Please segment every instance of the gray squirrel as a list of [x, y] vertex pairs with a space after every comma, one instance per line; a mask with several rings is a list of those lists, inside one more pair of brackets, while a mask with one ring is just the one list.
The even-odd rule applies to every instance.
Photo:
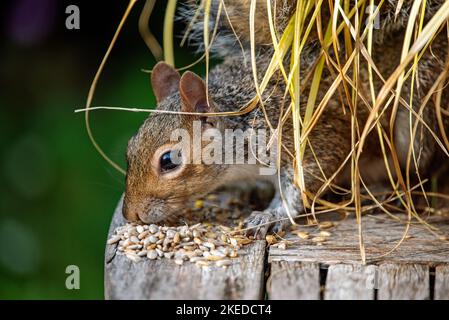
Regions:
[[[264, 163], [237, 165], [233, 164], [175, 163], [172, 158], [176, 154], [192, 150], [173, 150], [178, 143], [172, 139], [173, 129], [182, 128], [193, 135], [194, 121], [199, 121], [202, 133], [211, 128], [223, 133], [227, 129], [264, 129], [271, 132], [260, 106], [247, 113], [236, 116], [202, 116], [201, 113], [233, 112], [246, 105], [256, 96], [249, 46], [249, 13], [251, 0], [225, 0], [227, 17], [222, 11], [215, 42], [210, 49], [224, 61], [210, 70], [207, 83], [199, 76], [189, 71], [181, 75], [172, 66], [160, 61], [152, 71], [151, 82], [157, 101], [157, 110], [197, 113], [197, 115], [162, 113], [153, 113], [129, 141], [127, 155], [128, 165], [123, 213], [127, 220], [148, 223], [177, 222], [186, 202], [234, 181], [265, 178], [259, 175]], [[303, 158], [305, 188], [313, 195], [321, 188], [325, 177], [332, 176], [351, 152], [351, 115], [336, 94], [330, 100], [309, 136], [309, 143]], [[247, 218], [245, 226], [251, 235], [261, 238], [269, 231], [278, 232], [290, 223], [287, 212], [293, 217], [305, 211], [299, 186], [294, 180], [294, 164], [291, 156], [294, 152], [293, 128], [291, 118], [287, 118], [282, 130], [282, 161], [279, 169], [281, 195], [278, 190], [269, 207], [262, 211], [255, 211]], [[374, 31], [375, 42], [372, 57], [383, 77], [387, 79], [395, 69], [400, 60], [404, 31], [412, 1], [405, 1], [399, 15], [394, 17], [397, 1], [386, 1], [380, 11], [380, 29]], [[414, 91], [414, 108], [418, 110], [420, 102], [445, 66], [448, 50], [447, 37], [444, 30], [433, 41], [432, 50], [427, 50], [419, 63], [418, 84]], [[384, 161], [381, 153], [377, 134], [374, 130], [367, 138], [360, 161], [360, 173], [366, 185], [374, 185], [387, 179]], [[265, 0], [257, 1], [255, 25], [257, 46], [256, 53], [258, 79], [261, 80], [273, 54]], [[281, 113], [290, 103], [290, 96], [285, 94], [285, 84], [278, 70], [271, 79], [261, 97], [268, 119], [276, 128]], [[432, 161], [442, 156], [433, 138], [420, 123], [418, 134], [413, 144], [419, 152], [419, 171], [424, 177], [430, 174]], [[395, 144], [400, 166], [404, 170], [410, 142], [409, 110], [400, 106], [394, 124]], [[294, 11], [296, 0], [273, 0], [279, 34], [283, 30]], [[301, 75], [310, 68], [319, 56], [321, 47], [312, 34], [303, 51], [301, 59]], [[367, 62], [360, 60], [359, 87], [360, 96], [371, 97], [368, 82]], [[432, 130], [438, 131], [433, 103], [430, 99], [423, 114], [423, 119]], [[317, 101], [321, 101], [335, 78], [326, 69], [323, 74]], [[358, 125], [362, 130], [370, 111], [360, 98], [356, 109]], [[203, 23], [201, 18], [192, 27], [191, 43], [202, 41]], [[350, 172], [348, 163], [336, 178], [334, 183], [345, 186], [350, 185]], [[220, 0], [212, 0], [210, 30], [215, 26]], [[445, 1], [428, 1], [427, 20]], [[197, 7], [193, 4], [179, 14], [185, 19], [191, 19]], [[403, 84], [402, 96], [405, 101], [410, 101], [410, 79]], [[391, 108], [387, 108], [381, 124], [388, 133]], [[442, 107], [448, 108], [449, 90], [444, 88]], [[375, 91], [379, 91], [384, 82], [374, 76]], [[303, 93], [302, 101], [306, 101], [307, 95]], [[277, 185], [277, 174], [273, 182]], [[203, 148], [208, 142], [202, 142]]]

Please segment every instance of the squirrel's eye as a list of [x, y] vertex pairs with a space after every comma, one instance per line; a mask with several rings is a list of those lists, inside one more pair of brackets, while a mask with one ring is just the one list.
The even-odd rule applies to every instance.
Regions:
[[173, 151], [168, 151], [161, 156], [160, 161], [160, 168], [162, 172], [167, 172], [172, 170], [178, 167], [179, 165], [177, 162], [176, 164], [173, 158], [172, 159], [173, 153]]

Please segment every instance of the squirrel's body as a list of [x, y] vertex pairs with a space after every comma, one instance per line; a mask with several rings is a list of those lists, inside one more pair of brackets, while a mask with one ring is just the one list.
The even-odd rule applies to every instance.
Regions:
[[[266, 119], [277, 128], [281, 109], [286, 110], [290, 103], [289, 94], [285, 95], [285, 84], [278, 70], [270, 81], [262, 96], [267, 119], [261, 109], [257, 108], [243, 115], [221, 117], [193, 115], [153, 114], [143, 125], [136, 136], [131, 139], [128, 150], [128, 170], [124, 212], [126, 219], [148, 222], [176, 220], [176, 212], [193, 196], [199, 196], [236, 179], [257, 178], [258, 171], [231, 164], [194, 164], [174, 166], [164, 171], [164, 156], [176, 144], [171, 140], [171, 130], [181, 127], [192, 133], [194, 120], [202, 121], [203, 129], [234, 130], [263, 129], [270, 132]], [[247, 27], [250, 1], [224, 1], [235, 33], [239, 35], [244, 49], [243, 53], [235, 43], [230, 50], [230, 40], [223, 40], [230, 35], [223, 35], [221, 45], [226, 44], [226, 50], [214, 49], [226, 56], [225, 60], [209, 72], [207, 89], [203, 80], [191, 73], [181, 76], [167, 65], [160, 64], [153, 70], [152, 81], [160, 110], [192, 112], [234, 112], [247, 105], [256, 95], [250, 55], [247, 42], [249, 38]], [[306, 148], [303, 164], [306, 189], [313, 194], [323, 185], [323, 176], [330, 177], [341, 165], [351, 152], [351, 114], [336, 92], [330, 100], [309, 136], [310, 146]], [[397, 1], [389, 1], [383, 11], [388, 19], [380, 24], [384, 27], [383, 33], [375, 36], [376, 41], [383, 43], [373, 47], [373, 60], [382, 76], [387, 79], [399, 64], [402, 46], [403, 32], [396, 32], [403, 26], [411, 4], [406, 1], [398, 19], [391, 19], [391, 11], [396, 8]], [[434, 40], [431, 53], [428, 49], [419, 63], [418, 84], [414, 91], [414, 110], [418, 111], [422, 99], [443, 69], [447, 53], [447, 39], [443, 33]], [[282, 141], [281, 187], [290, 213], [295, 215], [303, 210], [302, 199], [293, 175], [294, 171], [291, 156], [294, 152], [294, 145], [292, 120], [288, 119], [283, 126]], [[387, 178], [376, 130], [372, 130], [365, 145], [360, 163], [360, 171], [365, 183], [376, 183]], [[265, 23], [266, 11], [266, 7], [256, 10], [257, 43], [263, 43], [257, 50], [257, 69], [260, 82], [273, 54], [271, 47], [263, 45], [271, 39]], [[400, 164], [404, 170], [409, 146], [409, 111], [400, 105], [394, 126], [396, 147]], [[419, 125], [420, 133], [414, 143], [419, 154], [419, 171], [425, 173], [437, 150], [435, 141], [423, 126]], [[286, 218], [285, 206], [277, 193], [270, 206], [263, 212], [256, 212], [248, 219], [248, 227], [263, 224], [263, 231], [267, 230], [269, 221]], [[319, 56], [321, 48], [313, 38], [305, 48], [301, 62], [301, 74], [305, 74]], [[278, 0], [277, 14], [280, 18], [279, 32], [285, 26], [295, 4], [296, 0]], [[359, 91], [362, 97], [371, 97], [369, 83], [367, 62], [360, 62]], [[356, 108], [358, 126], [362, 130], [370, 112], [368, 105], [359, 98]], [[336, 77], [326, 70], [322, 77], [317, 101], [321, 101]], [[438, 131], [432, 103], [430, 99], [422, 117], [431, 130]], [[350, 185], [349, 163], [336, 180], [343, 185]], [[409, 78], [404, 84], [402, 97], [409, 103], [411, 82]], [[382, 127], [389, 133], [390, 107], [382, 118]], [[445, 1], [429, 1], [429, 15]], [[375, 93], [379, 91], [384, 83], [374, 76]], [[301, 96], [303, 114], [308, 92], [307, 86]], [[447, 104], [449, 94], [445, 93], [442, 101]], [[258, 1], [258, 5], [266, 6], [266, 1]], [[213, 6], [211, 12], [218, 8]], [[320, 161], [318, 165], [314, 156]]]

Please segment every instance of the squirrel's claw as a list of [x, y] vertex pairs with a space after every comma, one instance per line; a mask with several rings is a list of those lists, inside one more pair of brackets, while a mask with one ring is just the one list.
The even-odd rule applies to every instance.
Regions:
[[268, 231], [279, 232], [282, 228], [282, 224], [276, 221], [276, 216], [272, 212], [268, 211], [253, 211], [250, 216], [248, 216], [246, 220], [244, 225], [244, 229], [246, 229], [246, 236], [252, 236], [256, 239], [260, 240], [265, 238], [268, 232]]

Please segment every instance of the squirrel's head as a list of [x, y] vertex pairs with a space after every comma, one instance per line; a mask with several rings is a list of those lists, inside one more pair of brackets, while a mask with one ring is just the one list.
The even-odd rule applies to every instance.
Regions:
[[[173, 134], [175, 130], [188, 133], [189, 137], [193, 137], [194, 125], [202, 131], [209, 129], [216, 130], [222, 130], [223, 124], [219, 117], [195, 115], [159, 113], [155, 112], [147, 119], [133, 138], [128, 142], [127, 161], [128, 165], [123, 212], [124, 217], [130, 221], [142, 221], [146, 223], [151, 223], [175, 221], [192, 195], [201, 195], [215, 187], [220, 179], [220, 165], [192, 164], [192, 143], [181, 145], [179, 140], [173, 141]], [[152, 87], [156, 97], [158, 110], [197, 113], [207, 113], [216, 111], [211, 97], [208, 98], [205, 82], [197, 75], [188, 71], [181, 76], [174, 68], [160, 61], [153, 69], [151, 76]], [[208, 143], [201, 142], [202, 146]]]

